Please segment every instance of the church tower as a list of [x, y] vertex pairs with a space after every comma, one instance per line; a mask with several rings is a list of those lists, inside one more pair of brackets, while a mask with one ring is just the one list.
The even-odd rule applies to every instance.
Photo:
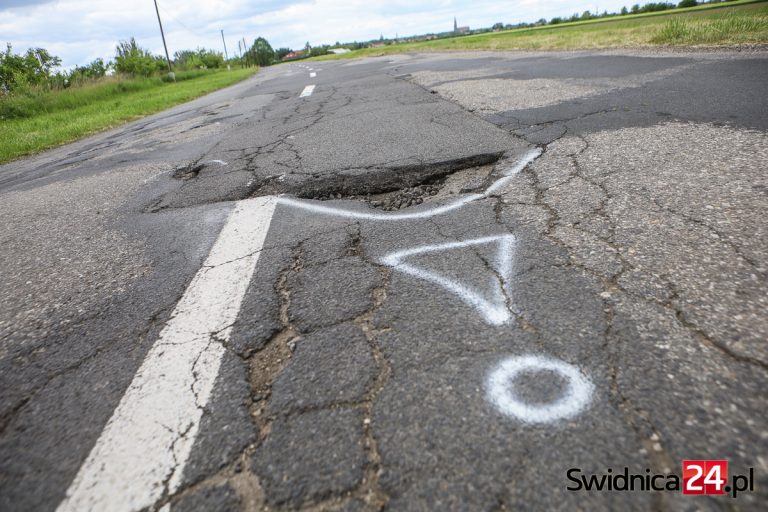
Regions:
[[458, 31], [458, 29], [456, 17], [454, 17], [454, 22], [453, 31], [456, 32]]

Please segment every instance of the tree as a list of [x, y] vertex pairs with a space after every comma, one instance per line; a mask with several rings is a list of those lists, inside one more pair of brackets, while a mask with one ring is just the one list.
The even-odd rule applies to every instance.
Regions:
[[628, 10], [626, 6], [623, 6], [620, 12], [621, 15], [627, 15], [629, 11]]
[[640, 7], [639, 4], [636, 4], [631, 7], [631, 12], [632, 14], [636, 14], [640, 11]]
[[696, 0], [683, 0], [679, 2], [678, 7], [681, 8], [694, 7], [698, 4]]
[[53, 70], [60, 65], [61, 59], [52, 55], [45, 48], [31, 48], [23, 55], [17, 55], [13, 53], [11, 44], [7, 44], [6, 52], [0, 54], [0, 88], [3, 92], [7, 93], [24, 89], [30, 85], [49, 85]]
[[501, 30], [504, 28], [504, 24], [500, 22], [496, 22], [492, 27], [493, 30]]
[[254, 42], [249, 52], [254, 62], [258, 65], [263, 67], [271, 65], [275, 58], [275, 52], [267, 40], [262, 37], [258, 37]]
[[316, 56], [325, 55], [329, 53], [329, 46], [325, 45], [321, 45], [323, 46], [315, 47], [311, 48], [311, 49], [308, 55], [313, 57]]
[[588, 20], [592, 18], [593, 17], [590, 11], [587, 10], [583, 12], [581, 16], [581, 20]]

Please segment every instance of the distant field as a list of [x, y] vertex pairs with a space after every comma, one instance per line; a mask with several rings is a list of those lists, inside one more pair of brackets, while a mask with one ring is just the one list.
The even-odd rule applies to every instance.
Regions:
[[171, 107], [240, 81], [254, 74], [257, 68], [226, 71], [197, 71], [177, 73], [178, 82], [170, 83], [160, 78], [108, 79], [91, 84], [58, 91], [21, 94], [9, 97], [0, 97], [0, 162], [7, 161], [81, 138], [86, 135], [109, 129], [124, 123]]
[[768, 43], [768, 4], [751, 0], [704, 5], [691, 8], [616, 17], [457, 37], [421, 42], [396, 44], [378, 48], [368, 48], [339, 55], [328, 55], [314, 58], [310, 60], [333, 60], [411, 52], [478, 50], [557, 50], [665, 46], [712, 46]]

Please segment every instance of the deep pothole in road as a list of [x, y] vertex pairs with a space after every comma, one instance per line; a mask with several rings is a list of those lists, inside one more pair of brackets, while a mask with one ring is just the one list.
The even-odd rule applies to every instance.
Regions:
[[313, 196], [312, 199], [319, 200], [338, 200], [342, 199], [363, 201], [374, 208], [386, 211], [394, 211], [428, 202], [441, 200], [458, 194], [475, 192], [483, 190], [488, 185], [489, 177], [494, 168], [494, 164], [488, 164], [466, 168], [441, 177], [430, 179], [417, 185], [378, 193], [360, 194], [354, 194], [330, 193], [319, 196]]
[[199, 174], [205, 166], [205, 164], [199, 163], [197, 164], [193, 164], [176, 168], [172, 174], [173, 178], [178, 179], [185, 181], [197, 178]]
[[374, 208], [391, 211], [447, 198], [463, 193], [480, 191], [487, 186], [495, 165], [503, 156], [503, 152], [477, 154], [449, 160], [402, 166], [377, 166], [368, 168], [332, 170], [317, 174], [290, 172], [260, 177], [259, 170], [240, 167], [217, 160], [195, 162], [176, 168], [171, 176], [182, 182], [180, 186], [158, 198], [146, 210], [154, 212], [169, 208], [180, 208], [223, 201], [231, 201], [269, 195], [287, 194], [306, 199], [325, 200], [357, 200], [365, 202]]
[[250, 195], [255, 196], [283, 193], [288, 193], [300, 198], [321, 200], [342, 199], [353, 199], [369, 201], [373, 207], [396, 209], [398, 204], [414, 202], [438, 195], [448, 187], [456, 194], [461, 187], [457, 183], [464, 183], [476, 177], [486, 178], [491, 171], [493, 165], [502, 157], [504, 153], [484, 153], [449, 160], [397, 166], [384, 165], [358, 169], [344, 169], [337, 171], [329, 171], [318, 175], [289, 173], [267, 179]]

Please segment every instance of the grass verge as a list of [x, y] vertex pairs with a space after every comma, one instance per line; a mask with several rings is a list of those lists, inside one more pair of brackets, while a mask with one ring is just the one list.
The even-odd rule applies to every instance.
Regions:
[[742, 0], [735, 2], [708, 4], [692, 8], [607, 18], [555, 25], [550, 25], [420, 42], [396, 44], [378, 48], [367, 48], [339, 55], [330, 55], [315, 57], [309, 60], [331, 60], [414, 52], [477, 50], [558, 50], [666, 46], [768, 44], [768, 6], [764, 1]]
[[90, 84], [58, 91], [39, 91], [0, 99], [0, 163], [72, 141], [87, 135], [106, 130], [190, 100], [245, 79], [257, 72], [255, 68], [228, 71], [186, 72], [177, 73], [177, 82], [171, 83], [159, 77], [139, 79], [124, 79], [112, 78]]

